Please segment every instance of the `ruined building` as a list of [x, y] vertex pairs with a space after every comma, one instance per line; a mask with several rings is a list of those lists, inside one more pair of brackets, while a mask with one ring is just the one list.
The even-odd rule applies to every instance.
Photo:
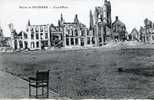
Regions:
[[[105, 44], [113, 39], [117, 38], [121, 41], [124, 37], [123, 33], [126, 29], [124, 24], [120, 21], [117, 19], [112, 25], [111, 14], [111, 5], [110, 1], [104, 0], [104, 4], [103, 2], [101, 7], [95, 7], [94, 13], [90, 10], [89, 16], [90, 24], [88, 29], [83, 23], [80, 22], [80, 21], [77, 14], [75, 15], [74, 20], [75, 21], [69, 22], [65, 21], [65, 20], [62, 14], [61, 15], [59, 20], [58, 21], [58, 25], [49, 24], [45, 25], [31, 25], [30, 21], [29, 20], [25, 31], [20, 31], [22, 32], [17, 33], [12, 24], [9, 25], [12, 35], [11, 34], [12, 41], [12, 45], [14, 49], [29, 49], [33, 50], [40, 49], [44, 49], [52, 47], [58, 47], [58, 48], [62, 47], [66, 48], [81, 47], [99, 47], [105, 45]], [[123, 31], [118, 31], [117, 27], [118, 27], [123, 29], [121, 30]], [[120, 27], [119, 27], [119, 23], [120, 23]]]
[[115, 19], [115, 20], [112, 25], [112, 36], [113, 40], [119, 41], [123, 41], [126, 40], [126, 33], [127, 33], [125, 24], [121, 21], [119, 19], [117, 15]]
[[26, 32], [28, 36], [28, 47], [31, 49], [44, 49], [50, 47], [50, 33], [49, 29], [50, 25], [49, 24], [43, 25], [31, 25], [29, 20], [27, 27], [26, 28]]
[[4, 37], [4, 35], [2, 27], [0, 25], [0, 47], [9, 47], [10, 43], [10, 37]]
[[66, 47], [83, 47], [89, 45], [90, 45], [90, 44], [87, 39], [88, 28], [86, 28], [86, 26], [79, 21], [77, 13], [74, 18], [74, 21], [72, 22], [66, 22], [62, 20], [61, 21], [63, 22], [60, 22], [64, 24], [62, 24], [63, 30], [63, 46]]
[[95, 44], [95, 46], [101, 46], [105, 44], [106, 42], [111, 40], [111, 27], [112, 23], [111, 16], [111, 5], [110, 1], [105, 0], [104, 3], [104, 5], [100, 7], [95, 7], [95, 10], [93, 16], [91, 11], [90, 13], [90, 33], [93, 33]]
[[133, 28], [130, 34], [129, 35], [129, 39], [133, 41], [140, 41], [140, 34], [136, 28]]
[[62, 13], [59, 21], [58, 19], [58, 25], [56, 26], [52, 24], [50, 26], [50, 30], [49, 28], [50, 32], [50, 37], [51, 47], [63, 47], [63, 34], [64, 36], [63, 32], [64, 34], [63, 29], [64, 31], [63, 27], [64, 29], [63, 25], [64, 21]]
[[150, 20], [146, 18], [144, 21], [144, 26], [142, 27], [140, 27], [140, 38], [141, 42], [147, 43], [154, 44], [154, 23]]
[[11, 33], [11, 37], [12, 47], [16, 50], [30, 49], [31, 50], [42, 49], [50, 47], [50, 39], [49, 24], [45, 25], [31, 25], [29, 20], [28, 23], [26, 27], [26, 31], [19, 31], [21, 32], [17, 33], [13, 26], [13, 24], [9, 24], [9, 26]]

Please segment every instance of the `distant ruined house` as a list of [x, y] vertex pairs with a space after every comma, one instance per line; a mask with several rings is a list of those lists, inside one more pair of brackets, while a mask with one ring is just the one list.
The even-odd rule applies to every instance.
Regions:
[[0, 47], [10, 47], [10, 43], [11, 39], [10, 37], [0, 37]]
[[146, 41], [146, 33], [144, 27], [141, 26], [139, 31], [140, 33], [140, 41], [145, 43]]
[[129, 36], [130, 36], [130, 40], [135, 41], [140, 41], [140, 34], [136, 28], [133, 28]]
[[0, 47], [10, 47], [10, 39], [11, 41], [10, 37], [4, 37], [3, 29], [0, 27]]
[[151, 20], [150, 20], [146, 18], [144, 21], [144, 27], [140, 27], [140, 32], [139, 30], [140, 34], [140, 38], [141, 42], [146, 43], [154, 44], [152, 43], [154, 43], [154, 25]]
[[125, 24], [119, 20], [118, 16], [116, 16], [116, 20], [112, 23], [112, 28], [113, 34], [112, 35], [114, 40], [121, 41], [127, 40], [126, 39], [126, 33], [127, 33]]
[[149, 43], [154, 43], [154, 27], [152, 21], [146, 18], [144, 21], [144, 25], [146, 26], [144, 26], [146, 37], [146, 42]]

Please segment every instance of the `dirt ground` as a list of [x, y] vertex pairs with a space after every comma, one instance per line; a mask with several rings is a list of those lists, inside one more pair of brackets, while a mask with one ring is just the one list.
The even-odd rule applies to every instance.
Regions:
[[[26, 80], [30, 76], [34, 76], [37, 69], [38, 70], [50, 70], [50, 89], [55, 92], [59, 93], [62, 96], [66, 96], [72, 98], [154, 98], [154, 77], [153, 73], [154, 59], [154, 49], [134, 49], [112, 50], [105, 50], [102, 48], [98, 49], [81, 50], [57, 51], [39, 51], [16, 53], [0, 53], [0, 70], [5, 71], [12, 74], [20, 77]], [[130, 71], [128, 72], [118, 72], [118, 68], [131, 69], [136, 68], [136, 73]], [[137, 69], [142, 69], [139, 73]], [[152, 73], [150, 74], [142, 74], [144, 73]]]

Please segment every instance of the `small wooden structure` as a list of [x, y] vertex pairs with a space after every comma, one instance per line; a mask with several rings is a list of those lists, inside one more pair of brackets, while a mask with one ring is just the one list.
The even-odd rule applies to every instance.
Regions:
[[[32, 98], [30, 97], [34, 98], [32, 97], [37, 98], [48, 98], [49, 96], [49, 70], [47, 71], [37, 71], [36, 73], [36, 77], [29, 77], [29, 97]], [[34, 88], [36, 90], [34, 95], [32, 92], [32, 88]], [[43, 92], [39, 93], [39, 91], [40, 90]]]

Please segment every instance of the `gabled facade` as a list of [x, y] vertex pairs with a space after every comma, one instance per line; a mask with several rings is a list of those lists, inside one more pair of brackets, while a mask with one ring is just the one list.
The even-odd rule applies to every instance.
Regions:
[[112, 35], [114, 40], [118, 41], [122, 41], [126, 40], [126, 27], [124, 23], [119, 20], [118, 16], [116, 16], [116, 18], [112, 25], [112, 29], [113, 33]]
[[64, 37], [63, 35], [64, 41], [64, 47], [85, 47], [89, 45], [91, 45], [91, 43], [89, 39], [88, 41], [89, 37], [87, 37], [88, 35], [88, 28], [86, 28], [86, 26], [79, 21], [78, 16], [79, 15], [75, 15], [74, 22], [64, 22], [63, 26], [64, 28]]
[[136, 28], [133, 28], [130, 34], [130, 40], [136, 41], [140, 41], [140, 34]]

